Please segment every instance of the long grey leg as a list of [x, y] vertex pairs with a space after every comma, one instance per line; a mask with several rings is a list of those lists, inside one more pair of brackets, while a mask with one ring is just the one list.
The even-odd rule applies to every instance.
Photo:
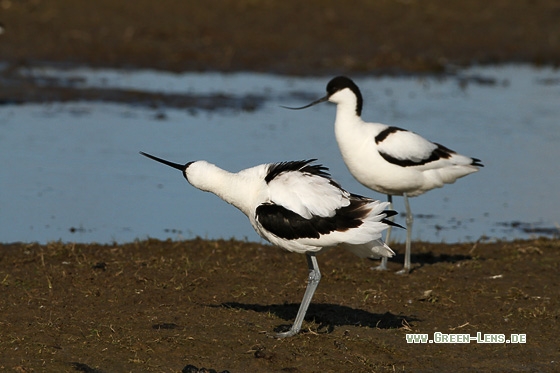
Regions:
[[307, 254], [306, 257], [309, 270], [308, 281], [307, 287], [302, 301], [293, 325], [292, 326], [289, 331], [283, 333], [279, 333], [275, 336], [278, 338], [283, 338], [296, 335], [300, 331], [302, 323], [315, 291], [321, 279], [321, 275], [316, 258], [314, 254]]
[[[388, 259], [387, 257], [383, 257], [380, 262], [379, 266], [373, 268], [376, 270], [388, 270], [387, 265]], [[388, 226], [390, 227], [386, 230], [386, 234], [385, 243], [389, 244], [390, 236], [391, 234], [392, 226]], [[388, 200], [389, 204], [389, 209], [393, 209], [393, 206], [392, 195], [387, 195]], [[388, 218], [391, 222], [394, 221], [394, 216], [390, 216], [392, 217]]]
[[405, 256], [404, 265], [403, 269], [397, 272], [397, 274], [406, 274], [410, 272], [411, 266], [411, 237], [413, 221], [413, 216], [410, 207], [407, 194], [403, 194], [406, 212], [407, 236], [405, 252]]

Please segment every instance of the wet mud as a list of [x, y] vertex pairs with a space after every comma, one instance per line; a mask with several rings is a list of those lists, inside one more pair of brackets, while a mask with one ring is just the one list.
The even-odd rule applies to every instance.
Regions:
[[[556, 343], [560, 316], [559, 284], [560, 242], [547, 239], [507, 242], [482, 242], [467, 244], [434, 244], [415, 242], [413, 249], [413, 272], [405, 276], [394, 274], [402, 265], [403, 245], [393, 245], [399, 255], [389, 263], [390, 271], [374, 271], [377, 261], [363, 260], [343, 250], [333, 250], [317, 257], [323, 277], [307, 314], [300, 335], [285, 339], [273, 338], [274, 334], [293, 323], [306, 285], [307, 270], [303, 256], [256, 243], [196, 239], [182, 242], [149, 240], [120, 245], [74, 244], [51, 243], [47, 245], [21, 243], [0, 245], [0, 284], [2, 292], [0, 303], [0, 366], [5, 371], [128, 372], [205, 372], [316, 372], [473, 371], [549, 372], [558, 371], [560, 346]], [[436, 333], [467, 335], [479, 340], [468, 343], [407, 343], [407, 334], [426, 334], [435, 341]], [[493, 335], [509, 339], [514, 335], [525, 335], [525, 343], [481, 342]]]

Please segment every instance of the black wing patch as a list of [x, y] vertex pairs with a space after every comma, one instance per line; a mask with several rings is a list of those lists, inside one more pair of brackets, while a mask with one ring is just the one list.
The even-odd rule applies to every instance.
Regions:
[[386, 161], [403, 167], [418, 166], [426, 164], [441, 159], [449, 159], [456, 152], [438, 143], [434, 143], [437, 147], [432, 151], [428, 157], [420, 160], [402, 159], [397, 158], [390, 155], [386, 153], [379, 151], [379, 153]]
[[[402, 159], [397, 158], [390, 155], [384, 152], [379, 151], [379, 153], [387, 162], [395, 164], [402, 167], [417, 166], [422, 165], [441, 159], [448, 159], [456, 152], [440, 144], [435, 143], [436, 147], [428, 157], [420, 160]], [[385, 140], [390, 134], [395, 133], [401, 131], [407, 131], [407, 130], [394, 126], [389, 126], [384, 130], [379, 133], [375, 138], [376, 145]]]
[[[456, 152], [438, 143], [433, 143], [437, 146], [428, 157], [421, 160], [400, 159], [380, 151], [379, 153], [386, 161], [403, 167], [418, 166], [442, 159], [448, 159]], [[376, 145], [378, 144], [386, 139], [390, 134], [402, 131], [407, 131], [407, 130], [394, 126], [390, 126], [378, 134], [375, 138]], [[480, 167], [484, 167], [479, 159], [473, 157], [471, 165]]]
[[298, 214], [279, 205], [273, 204], [263, 204], [256, 208], [256, 218], [264, 228], [276, 236], [289, 240], [304, 238], [320, 238], [320, 236], [336, 231], [346, 231], [350, 229], [359, 227], [371, 209], [367, 207], [368, 200], [352, 199], [350, 205], [337, 210], [335, 215], [331, 217], [321, 217], [317, 216], [307, 219]]
[[321, 165], [308, 165], [318, 159], [309, 159], [311, 160], [293, 161], [283, 162], [272, 164], [269, 166], [267, 174], [265, 178], [266, 183], [268, 183], [283, 172], [294, 171], [298, 171], [307, 173], [323, 177], [330, 179], [330, 174], [327, 172], [328, 168]]
[[405, 131], [407, 130], [394, 126], [389, 126], [378, 134], [375, 138], [376, 145], [383, 141], [391, 134], [400, 131]]

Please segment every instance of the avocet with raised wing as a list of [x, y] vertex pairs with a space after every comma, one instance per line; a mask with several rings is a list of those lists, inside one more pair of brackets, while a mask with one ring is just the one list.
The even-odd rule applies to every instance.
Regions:
[[306, 254], [309, 273], [307, 288], [294, 323], [288, 332], [276, 334], [281, 338], [295, 335], [299, 332], [307, 310], [321, 277], [316, 258], [316, 254], [335, 247], [342, 247], [363, 258], [376, 258], [391, 257], [395, 253], [382, 241], [381, 232], [395, 223], [385, 219], [396, 214], [396, 212], [384, 209], [390, 204], [349, 193], [333, 180], [328, 173], [328, 169], [320, 165], [312, 164], [315, 160], [285, 162], [259, 165], [236, 173], [231, 173], [205, 161], [199, 161], [178, 164], [141, 152], [145, 156], [181, 171], [189, 183], [200, 190], [211, 192], [239, 209], [248, 217], [251, 224], [259, 235], [273, 244], [289, 251]]

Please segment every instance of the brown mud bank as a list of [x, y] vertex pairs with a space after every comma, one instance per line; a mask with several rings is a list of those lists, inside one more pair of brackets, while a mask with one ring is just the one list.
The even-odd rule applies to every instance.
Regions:
[[[269, 336], [276, 329], [293, 322], [306, 284], [305, 257], [265, 245], [235, 241], [144, 241], [121, 245], [75, 244], [51, 243], [47, 245], [17, 243], [0, 245], [0, 368], [5, 371], [26, 372], [178, 372], [195, 367], [234, 372], [316, 372], [473, 371], [551, 372], [560, 369], [558, 336], [560, 309], [559, 289], [560, 245], [558, 240], [540, 240], [468, 244], [441, 244], [415, 243], [413, 253], [414, 271], [408, 276], [395, 275], [394, 270], [401, 268], [402, 254], [390, 264], [391, 271], [382, 273], [370, 269], [378, 263], [361, 259], [341, 250], [333, 250], [318, 257], [323, 277], [303, 325], [303, 332], [295, 337], [279, 340]], [[509, 340], [514, 335], [525, 335], [526, 343], [407, 343], [407, 334], [422, 333], [433, 339], [437, 333], [477, 336], [482, 340], [496, 333]], [[395, 251], [402, 253], [402, 245], [395, 245]]]
[[471, 0], [457, 1], [435, 0], [362, 0], [349, 3], [331, 0], [292, 1], [248, 0], [201, 1], [148, 0], [128, 1], [100, 0], [93, 2], [67, 0], [1, 0], [0, 5], [0, 60], [14, 66], [44, 62], [98, 67], [151, 68], [174, 71], [257, 71], [290, 74], [314, 74], [392, 72], [438, 72], [450, 65], [460, 65], [517, 62], [544, 64], [560, 64], [560, 3], [554, 0]]

